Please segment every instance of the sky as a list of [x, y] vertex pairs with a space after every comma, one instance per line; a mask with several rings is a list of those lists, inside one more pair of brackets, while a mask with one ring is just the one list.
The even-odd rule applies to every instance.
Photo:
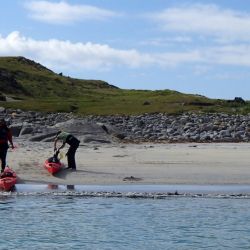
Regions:
[[169, 89], [187, 93], [203, 95], [211, 98], [232, 99], [236, 97], [241, 97], [246, 100], [250, 100], [250, 4], [247, 0], [115, 0], [44, 0], [13, 0], [0, 2], [0, 56], [23, 56], [42, 64], [57, 73], [62, 73], [66, 76], [83, 79], [94, 79], [103, 80], [122, 89], [139, 89], [158, 90]]

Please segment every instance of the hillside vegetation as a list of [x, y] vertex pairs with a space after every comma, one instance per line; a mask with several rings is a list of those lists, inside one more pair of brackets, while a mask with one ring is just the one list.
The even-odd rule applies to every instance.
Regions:
[[127, 114], [125, 115], [158, 112], [174, 114], [190, 111], [238, 113], [244, 114], [250, 112], [250, 106], [249, 102], [232, 101], [211, 99], [198, 95], [184, 94], [176, 91], [168, 90], [159, 90], [155, 91], [143, 90], [128, 90], [120, 89], [101, 80], [84, 80], [76, 79], [66, 76], [61, 73], [57, 74], [38, 63], [23, 57], [0, 57], [0, 98], [1, 102], [0, 105], [9, 108], [19, 108], [25, 110], [34, 110], [48, 112], [73, 112], [84, 115], [87, 114], [98, 114], [103, 115], [112, 114]]

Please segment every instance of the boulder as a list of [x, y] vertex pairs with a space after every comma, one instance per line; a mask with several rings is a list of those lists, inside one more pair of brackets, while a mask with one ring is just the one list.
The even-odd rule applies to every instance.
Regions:
[[49, 138], [54, 137], [55, 137], [55, 136], [57, 132], [55, 130], [54, 132], [46, 133], [41, 134], [30, 137], [30, 139], [28, 140], [33, 141], [43, 141]]

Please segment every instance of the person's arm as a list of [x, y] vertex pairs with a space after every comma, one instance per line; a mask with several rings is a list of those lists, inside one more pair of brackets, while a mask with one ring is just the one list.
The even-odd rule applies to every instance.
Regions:
[[57, 136], [54, 140], [54, 151], [58, 150], [57, 149], [57, 143], [58, 139]]
[[62, 143], [62, 144], [58, 149], [59, 152], [61, 148], [62, 149], [65, 145], [65, 142]]
[[10, 142], [12, 149], [14, 149], [14, 146], [12, 138], [12, 134], [10, 129], [8, 129], [7, 137], [9, 142]]

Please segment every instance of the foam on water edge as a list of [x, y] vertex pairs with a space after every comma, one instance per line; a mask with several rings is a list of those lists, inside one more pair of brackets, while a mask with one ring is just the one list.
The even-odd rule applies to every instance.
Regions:
[[208, 198], [225, 198], [250, 199], [250, 185], [111, 185], [107, 186], [87, 185], [75, 185], [35, 184], [17, 184], [13, 190], [9, 192], [0, 191], [0, 197], [7, 196], [64, 196], [89, 197], [121, 198], [131, 198], [154, 199], [166, 199], [172, 197]]

